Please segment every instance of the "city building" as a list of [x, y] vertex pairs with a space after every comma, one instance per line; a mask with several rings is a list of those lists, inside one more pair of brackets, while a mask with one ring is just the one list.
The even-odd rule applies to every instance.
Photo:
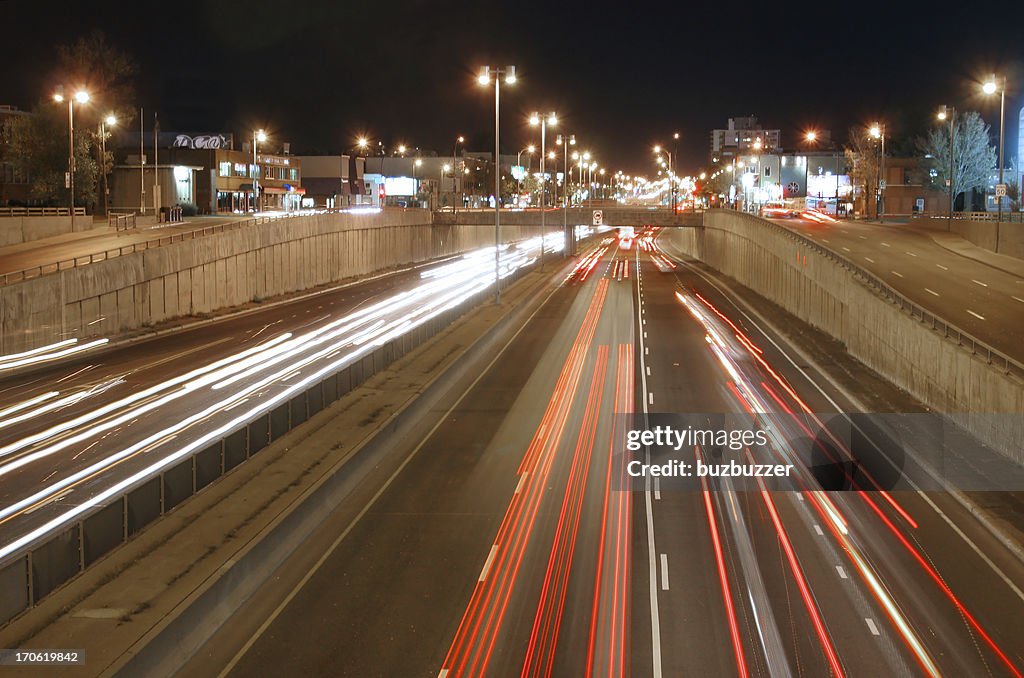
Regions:
[[366, 158], [344, 155], [296, 156], [302, 168], [302, 181], [305, 194], [302, 200], [302, 207], [338, 208], [367, 203], [372, 203], [372, 199], [367, 195], [364, 182], [365, 164]]
[[779, 129], [767, 129], [763, 128], [757, 118], [753, 116], [744, 117], [730, 118], [726, 129], [715, 129], [711, 131], [709, 156], [712, 162], [725, 162], [734, 157], [751, 153], [755, 148], [756, 142], [760, 139], [760, 148], [765, 151], [781, 150], [781, 134]]

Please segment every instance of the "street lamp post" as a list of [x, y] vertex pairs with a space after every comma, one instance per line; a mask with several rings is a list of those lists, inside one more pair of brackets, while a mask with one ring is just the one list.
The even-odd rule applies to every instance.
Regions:
[[[464, 136], [459, 135], [453, 145], [452, 166], [453, 188], [452, 192], [453, 214], [457, 211], [454, 198], [456, 190], [456, 177], [457, 173], [456, 170], [457, 166], [456, 159], [459, 144], [464, 144], [465, 140]], [[465, 169], [465, 163], [463, 163], [463, 169]]]
[[259, 184], [257, 175], [259, 170], [258, 165], [258, 144], [267, 140], [267, 135], [263, 129], [253, 130], [253, 162], [252, 173], [253, 195], [253, 212], [256, 213], [259, 211]]
[[478, 77], [478, 82], [482, 87], [490, 84], [492, 72], [494, 77], [495, 109], [494, 199], [495, 203], [495, 303], [499, 305], [501, 300], [500, 293], [500, 89], [501, 75], [505, 75], [505, 84], [514, 85], [517, 79], [515, 66], [511, 65], [504, 68], [496, 68], [488, 66], [481, 67]]
[[884, 222], [885, 196], [886, 181], [885, 174], [885, 124], [874, 124], [869, 131], [871, 136], [880, 139], [880, 177], [878, 189], [878, 198], [877, 211], [880, 224]]
[[108, 212], [108, 174], [106, 164], [106, 157], [105, 142], [107, 135], [107, 128], [115, 125], [117, 121], [115, 116], [111, 114], [100, 120], [100, 157], [101, 155], [100, 167], [102, 174], [102, 190], [103, 194], [102, 198], [102, 206], [104, 217]]
[[413, 176], [415, 189], [416, 191], [415, 200], [418, 204], [420, 201], [420, 190], [417, 178], [417, 172], [418, 168], [422, 166], [422, 158], [416, 158], [413, 163]]
[[[1006, 82], [1005, 75], [998, 84], [994, 75], [983, 85], [983, 92], [989, 95], [993, 94], [998, 90], [1000, 93], [1000, 132], [999, 155], [999, 185], [1004, 186], [1004, 145], [1005, 129], [1004, 125], [1005, 119], [1005, 98]], [[1002, 212], [1002, 196], [996, 195], [997, 207], [997, 239], [996, 246], [998, 249], [999, 228]]]
[[[528, 153], [531, 157], [535, 151], [535, 147], [532, 143], [517, 152], [517, 161], [516, 163], [517, 167], [521, 167], [521, 156], [524, 151]], [[522, 191], [522, 179], [517, 179], [517, 188], [520, 195]], [[529, 170], [532, 165], [532, 159], [531, 159], [527, 168], [527, 175], [529, 174]], [[517, 203], [519, 197], [517, 195]]]
[[[663, 149], [660, 145], [656, 145], [653, 149], [654, 153], [660, 158], [667, 155], [667, 162], [666, 169], [669, 181], [669, 191], [670, 203], [673, 213], [675, 213], [675, 187], [673, 179], [673, 152]], [[678, 134], [674, 135], [678, 140]]]
[[61, 104], [67, 99], [68, 111], [69, 150], [67, 186], [69, 190], [69, 213], [73, 229], [74, 219], [74, 200], [75, 196], [74, 181], [76, 166], [74, 148], [74, 103], [85, 104], [89, 102], [91, 96], [84, 90], [79, 90], [72, 96], [65, 97], [62, 86], [54, 95], [54, 101]]
[[563, 228], [564, 247], [563, 248], [563, 257], [571, 254], [574, 247], [574, 239], [570, 237], [567, 226], [567, 213], [569, 205], [569, 177], [568, 168], [569, 146], [576, 143], [575, 135], [564, 134], [559, 134], [557, 138], [556, 143], [563, 146]]
[[956, 111], [954, 107], [947, 106], [943, 106], [939, 111], [936, 118], [941, 121], [948, 121], [949, 143], [949, 171], [948, 178], [949, 190], [948, 213], [948, 222], [951, 229], [954, 207], [955, 196], [954, 189], [954, 139], [954, 128]]
[[541, 213], [541, 271], [544, 271], [544, 259], [545, 233], [546, 225], [545, 221], [547, 200], [546, 199], [546, 176], [545, 169], [546, 147], [546, 128], [549, 124], [553, 126], [557, 125], [557, 118], [556, 113], [552, 112], [545, 115], [534, 113], [530, 119], [530, 124], [535, 125], [539, 124], [541, 129], [541, 153], [540, 157], [541, 193], [540, 201]]

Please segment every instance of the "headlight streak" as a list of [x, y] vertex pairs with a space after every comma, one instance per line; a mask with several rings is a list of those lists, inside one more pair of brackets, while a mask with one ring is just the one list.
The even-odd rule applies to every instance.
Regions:
[[[83, 344], [77, 344], [78, 339], [66, 340], [75, 344], [55, 351], [33, 354], [33, 351], [14, 355], [26, 355], [26, 357], [0, 362], [0, 371], [12, 369], [28, 365], [46, 362], [70, 355], [80, 353], [108, 343], [110, 339], [102, 338]], [[56, 344], [48, 348], [60, 345]]]
[[[212, 440], [270, 410], [278, 403], [315, 381], [359, 359], [376, 347], [454, 308], [494, 283], [493, 261], [484, 251], [444, 266], [450, 274], [351, 314], [327, 326], [293, 339], [291, 334], [284, 334], [260, 345], [202, 367], [0, 449], [0, 454], [8, 454], [94, 420], [104, 415], [175, 386], [186, 386], [41, 450], [28, 454], [0, 467], [0, 476], [97, 434], [134, 419], [202, 386], [214, 384], [213, 373], [220, 379], [233, 376], [240, 370], [250, 370], [256, 362], [262, 371], [270, 367], [268, 358], [284, 353], [293, 354], [330, 340], [320, 336], [341, 325], [340, 332], [372, 322], [372, 327], [362, 329], [359, 345], [293, 384], [287, 385], [278, 393], [259, 398], [235, 417], [178, 448], [141, 470], [71, 507], [60, 515], [0, 548], [1, 559], [60, 526], [64, 525], [142, 479], [153, 475]], [[243, 388], [163, 429], [116, 452], [0, 510], [0, 522], [6, 522], [16, 513], [35, 510], [81, 481], [105, 472], [130, 457], [172, 439], [185, 429], [213, 415], [238, 408], [262, 389], [294, 376], [301, 368], [336, 353], [352, 342], [350, 337], [342, 339]], [[503, 257], [503, 277], [510, 275], [531, 259], [521, 242], [518, 249]], [[374, 314], [385, 311], [399, 315], [389, 320], [369, 318]], [[408, 311], [403, 309], [418, 302], [423, 304]], [[424, 279], [438, 277], [434, 275], [422, 275]]]

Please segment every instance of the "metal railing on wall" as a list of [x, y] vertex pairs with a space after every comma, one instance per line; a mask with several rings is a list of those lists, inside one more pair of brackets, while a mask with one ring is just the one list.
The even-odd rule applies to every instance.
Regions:
[[944, 337], [1007, 374], [1011, 374], [1019, 378], [1024, 378], [1024, 364], [994, 348], [953, 324], [933, 314], [894, 289], [874, 274], [848, 259], [812, 239], [779, 224], [739, 212], [725, 211], [725, 212], [755, 221], [760, 225], [774, 230], [827, 258], [849, 271], [859, 280], [885, 299]]
[[[69, 212], [69, 208], [63, 207], [0, 207], [0, 217], [31, 217], [54, 216], [70, 216]], [[74, 216], [86, 216], [86, 208], [77, 206], [74, 210]]]
[[16, 271], [0, 274], [0, 285], [10, 284], [69, 269], [96, 263], [102, 261], [180, 242], [245, 228], [270, 221], [302, 215], [292, 214], [266, 216], [214, 225], [202, 228], [176, 233], [101, 251], [48, 263]]

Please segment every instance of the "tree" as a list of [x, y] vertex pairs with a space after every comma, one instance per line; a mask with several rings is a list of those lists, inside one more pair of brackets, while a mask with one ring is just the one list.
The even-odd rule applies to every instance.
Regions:
[[849, 140], [844, 150], [847, 163], [850, 168], [850, 176], [855, 192], [860, 191], [860, 195], [864, 196], [866, 206], [872, 203], [878, 186], [880, 150], [877, 143], [866, 132], [863, 128], [854, 127], [849, 129]]
[[[58, 104], [44, 103], [37, 106], [30, 115], [7, 119], [4, 132], [8, 140], [7, 157], [16, 167], [30, 177], [29, 194], [33, 199], [56, 205], [68, 205], [69, 192], [65, 185], [65, 175], [68, 165], [68, 137], [66, 107]], [[75, 138], [75, 200], [77, 206], [95, 202], [98, 165], [92, 152], [93, 135], [76, 133]]]
[[137, 72], [135, 62], [129, 55], [107, 41], [106, 36], [100, 31], [95, 31], [72, 43], [57, 47], [58, 56], [54, 81], [64, 83], [71, 88], [83, 88], [90, 93], [93, 103], [84, 114], [86, 120], [96, 121], [112, 113], [125, 123], [134, 115], [136, 98], [133, 79]]
[[[957, 117], [953, 124], [953, 162], [952, 187], [954, 198], [965, 191], [986, 185], [997, 166], [996, 148], [990, 143], [990, 129], [977, 112], [969, 111]], [[949, 192], [950, 158], [949, 129], [947, 125], [930, 131], [927, 136], [918, 140], [918, 149], [929, 161], [929, 175], [932, 186], [944, 192]]]

